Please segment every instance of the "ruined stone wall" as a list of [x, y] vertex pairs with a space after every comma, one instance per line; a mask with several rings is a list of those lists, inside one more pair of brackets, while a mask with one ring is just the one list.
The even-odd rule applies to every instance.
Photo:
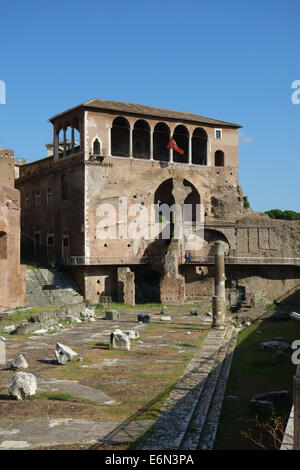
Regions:
[[[47, 235], [52, 234], [55, 238], [55, 249], [42, 250], [42, 254], [60, 261], [65, 251], [65, 256], [84, 256], [84, 172], [83, 155], [78, 154], [71, 157], [54, 162], [52, 157], [20, 167], [20, 177], [16, 182], [16, 187], [21, 191], [22, 219], [21, 224], [23, 237], [22, 242], [29, 250], [33, 247], [35, 232], [40, 232], [40, 247], [47, 248]], [[67, 197], [63, 201], [62, 194], [62, 179], [63, 174], [65, 178], [67, 189]], [[35, 197], [36, 191], [40, 191], [40, 205], [36, 208]], [[63, 240], [65, 236], [69, 236], [69, 248], [63, 248]], [[52, 188], [52, 202], [48, 203], [48, 188]], [[25, 198], [28, 193], [30, 197], [30, 207], [26, 208]]]
[[98, 304], [99, 302], [100, 295], [111, 296], [113, 301], [117, 301], [118, 285], [117, 268], [114, 266], [86, 266], [78, 268], [74, 268], [73, 275], [84, 297], [92, 303]]
[[[2, 160], [2, 167], [3, 173], [10, 177], [5, 180], [9, 187], [0, 185], [0, 263], [1, 281], [0, 304], [0, 311], [9, 308], [13, 308], [19, 306], [24, 306], [26, 303], [26, 267], [20, 264], [20, 194], [18, 190], [13, 189], [13, 181], [9, 180], [14, 176], [13, 167], [13, 152], [10, 150], [11, 156]], [[4, 170], [5, 167], [3, 161], [9, 169]]]
[[6, 187], [13, 188], [14, 186], [14, 153], [12, 150], [0, 148], [0, 185], [2, 185]]
[[124, 303], [130, 305], [135, 305], [135, 276], [133, 272], [128, 267], [122, 268], [124, 267], [119, 267], [117, 273], [118, 271], [118, 277], [117, 296], [118, 302]]
[[[226, 266], [226, 288], [234, 287], [235, 288], [244, 286], [247, 294], [255, 294], [255, 299], [256, 303], [271, 303], [294, 287], [300, 284], [300, 267], [276, 266]], [[295, 301], [295, 299], [289, 299]]]

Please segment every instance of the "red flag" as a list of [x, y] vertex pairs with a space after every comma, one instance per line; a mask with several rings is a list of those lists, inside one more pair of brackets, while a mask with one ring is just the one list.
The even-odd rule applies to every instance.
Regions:
[[183, 155], [184, 154], [184, 150], [183, 150], [177, 146], [176, 142], [175, 142], [174, 138], [171, 138], [167, 146], [168, 149], [172, 149]]

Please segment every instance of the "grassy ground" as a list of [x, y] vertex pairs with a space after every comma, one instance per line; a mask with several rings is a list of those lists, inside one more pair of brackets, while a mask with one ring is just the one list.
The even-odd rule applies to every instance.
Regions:
[[[300, 324], [294, 321], [278, 322], [262, 321], [264, 322], [254, 324], [240, 333], [236, 350], [235, 350], [229, 379], [225, 395], [237, 396], [240, 400], [224, 399], [217, 437], [214, 449], [219, 450], [257, 450], [261, 448], [250, 439], [241, 433], [249, 434], [257, 440], [261, 439], [264, 446], [269, 449], [275, 449], [274, 443], [267, 432], [261, 430], [259, 426], [253, 422], [257, 414], [250, 409], [250, 400], [256, 393], [287, 389], [290, 393], [291, 399], [286, 401], [281, 407], [276, 407], [275, 416], [280, 419], [285, 427], [292, 403], [292, 396], [293, 376], [295, 372], [295, 366], [291, 361], [291, 352], [286, 352], [286, 362], [279, 362], [274, 352], [260, 351], [260, 342], [272, 340], [276, 337], [283, 337], [289, 343], [300, 338]], [[259, 414], [258, 419], [260, 423], [270, 422], [270, 415]]]

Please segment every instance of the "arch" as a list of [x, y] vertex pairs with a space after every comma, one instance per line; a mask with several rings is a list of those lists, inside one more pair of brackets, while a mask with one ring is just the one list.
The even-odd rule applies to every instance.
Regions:
[[183, 184], [186, 188], [187, 187], [191, 188], [191, 191], [187, 196], [184, 201], [184, 220], [187, 221], [191, 221], [193, 222], [200, 221], [200, 209], [201, 199], [200, 194], [195, 186], [189, 181], [185, 179], [184, 178]]
[[2, 231], [0, 231], [0, 259], [7, 259], [7, 233]]
[[207, 147], [208, 137], [206, 131], [202, 128], [196, 128], [193, 133], [192, 140], [192, 162], [193, 164], [202, 165], [207, 165]]
[[219, 150], [218, 149], [215, 153], [215, 166], [224, 167], [225, 165], [225, 155], [223, 151]]
[[150, 158], [150, 127], [148, 123], [144, 120], [140, 119], [135, 122], [133, 130], [133, 158], [148, 159]]
[[167, 147], [170, 139], [170, 129], [167, 124], [161, 122], [156, 124], [153, 135], [153, 156], [154, 160], [156, 160], [168, 162], [170, 158], [170, 151]]
[[66, 179], [66, 175], [64, 173], [61, 177], [61, 200], [67, 200], [68, 198], [68, 187]]
[[174, 150], [173, 151], [173, 160], [174, 162], [183, 163], [188, 163], [189, 143], [189, 132], [187, 128], [183, 125], [178, 125], [175, 129], [173, 135], [173, 137], [178, 147], [180, 147], [184, 152], [184, 154], [182, 155]]
[[111, 155], [114, 156], [129, 157], [129, 152], [130, 144], [129, 146], [130, 134], [130, 127], [129, 123], [124, 117], [118, 117], [114, 119], [111, 130]]
[[101, 143], [99, 138], [97, 137], [96, 137], [93, 142], [93, 149], [92, 154], [95, 155], [101, 155]]

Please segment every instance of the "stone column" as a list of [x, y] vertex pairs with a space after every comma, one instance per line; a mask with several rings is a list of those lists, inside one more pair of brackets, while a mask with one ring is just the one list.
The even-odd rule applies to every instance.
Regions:
[[153, 131], [151, 128], [150, 133], [150, 159], [152, 162], [154, 158], [153, 157]]
[[192, 139], [191, 135], [189, 135], [189, 139], [188, 154], [188, 163], [191, 164], [192, 164]]
[[129, 144], [129, 157], [132, 158], [133, 158], [133, 131], [132, 127], [130, 127]]
[[73, 156], [74, 152], [74, 127], [72, 127], [72, 132], [71, 130], [72, 134], [70, 135], [72, 135], [71, 139], [72, 139], [71, 149], [71, 153]]
[[54, 154], [54, 160], [58, 160], [59, 158], [59, 130], [58, 132], [54, 126], [53, 128], [54, 132], [53, 145], [54, 146], [53, 150]]
[[298, 365], [297, 368], [296, 373], [293, 379], [293, 389], [294, 409], [294, 420], [293, 443], [293, 450], [300, 450], [300, 365]]
[[207, 144], [207, 166], [212, 166], [211, 155], [211, 143], [209, 138], [208, 137]]
[[215, 245], [215, 294], [213, 297], [213, 317], [212, 326], [216, 328], [220, 328], [224, 325], [226, 308], [225, 287], [225, 273], [224, 252], [224, 248], [222, 242], [216, 242]]
[[63, 132], [64, 139], [63, 148], [63, 156], [65, 159], [66, 155], [66, 130], [64, 127]]

